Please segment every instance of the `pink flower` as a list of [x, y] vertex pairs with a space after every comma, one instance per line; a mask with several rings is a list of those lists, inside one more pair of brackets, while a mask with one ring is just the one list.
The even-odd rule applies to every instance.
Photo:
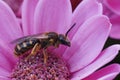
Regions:
[[11, 7], [13, 11], [16, 15], [17, 17], [21, 17], [21, 8], [23, 0], [2, 0], [4, 1]]
[[112, 28], [110, 33], [110, 37], [118, 39], [120, 39], [120, 0], [99, 0], [101, 3], [102, 1], [102, 3], [104, 7], [103, 6], [104, 12], [104, 14], [108, 16], [109, 17], [112, 24]]
[[79, 5], [78, 6], [72, 14], [72, 12], [71, 5], [69, 0], [51, 0], [49, 3], [48, 0], [39, 0], [41, 1], [35, 0], [25, 0], [23, 4], [22, 11], [22, 29], [20, 26], [15, 15], [12, 11], [10, 7], [2, 1], [0, 1], [0, 17], [1, 15], [0, 22], [1, 26], [0, 27], [0, 57], [0, 80], [10, 80], [10, 76], [18, 60], [19, 59], [15, 57], [13, 53], [13, 45], [9, 44], [12, 41], [16, 39], [25, 35], [29, 35], [44, 32], [54, 31], [55, 32], [64, 34], [70, 27], [70, 25], [76, 23], [75, 27], [71, 30], [68, 36], [70, 38], [71, 42], [71, 47], [60, 46], [60, 47], [54, 50], [54, 53], [62, 59], [68, 64], [68, 68], [70, 72], [69, 80], [73, 80], [82, 80], [80, 79], [86, 80], [107, 79], [111, 80], [112, 79], [120, 72], [120, 65], [118, 64], [113, 64], [107, 67], [97, 70], [100, 68], [104, 65], [112, 60], [117, 54], [120, 49], [120, 45], [117, 44], [110, 47], [102, 51], [102, 49], [108, 36], [110, 31], [111, 25], [108, 18], [106, 16], [102, 15], [102, 8], [101, 4], [96, 2], [96, 0], [91, 1], [89, 0], [85, 0]]

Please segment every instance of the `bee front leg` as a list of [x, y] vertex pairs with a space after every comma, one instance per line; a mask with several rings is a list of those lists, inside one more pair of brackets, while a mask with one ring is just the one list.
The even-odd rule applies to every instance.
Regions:
[[44, 64], [46, 64], [47, 63], [48, 55], [46, 51], [46, 49], [43, 49], [44, 60]]
[[28, 59], [32, 56], [37, 54], [36, 53], [40, 50], [41, 46], [39, 43], [36, 43], [32, 49], [31, 53], [28, 55], [26, 59]]

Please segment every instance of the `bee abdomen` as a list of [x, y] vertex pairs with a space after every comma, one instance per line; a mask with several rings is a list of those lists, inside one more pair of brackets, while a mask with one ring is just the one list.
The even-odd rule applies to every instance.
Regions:
[[15, 50], [15, 55], [19, 56], [23, 54], [27, 51], [33, 48], [35, 44], [39, 42], [39, 40], [35, 39], [31, 39], [33, 40], [27, 40], [20, 43], [16, 45]]

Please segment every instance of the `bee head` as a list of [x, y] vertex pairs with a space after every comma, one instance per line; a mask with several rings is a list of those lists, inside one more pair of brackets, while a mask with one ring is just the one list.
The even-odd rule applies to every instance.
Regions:
[[70, 45], [70, 42], [67, 37], [62, 34], [59, 34], [58, 37], [59, 43], [70, 47], [71, 43]]
[[59, 41], [59, 43], [70, 47], [71, 45], [70, 40], [69, 42], [67, 35], [68, 37], [68, 34], [72, 28], [77, 24], [75, 23], [69, 28], [71, 29], [67, 29], [69, 30], [65, 33], [65, 35], [60, 34], [58, 35]]
[[70, 48], [71, 44], [70, 41], [69, 41], [67, 36], [70, 31], [76, 24], [75, 22], [70, 28], [71, 29], [67, 29], [69, 30], [64, 34], [66, 35], [60, 34], [58, 34], [54, 32], [50, 32], [46, 34], [49, 36], [49, 43], [50, 43], [56, 47], [59, 47], [59, 44], [64, 44], [62, 45], [69, 46]]

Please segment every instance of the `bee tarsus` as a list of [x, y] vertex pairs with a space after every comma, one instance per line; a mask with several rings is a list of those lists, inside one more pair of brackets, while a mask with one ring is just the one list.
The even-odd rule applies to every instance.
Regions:
[[48, 55], [46, 51], [46, 49], [43, 49], [44, 61], [45, 65], [47, 63]]

